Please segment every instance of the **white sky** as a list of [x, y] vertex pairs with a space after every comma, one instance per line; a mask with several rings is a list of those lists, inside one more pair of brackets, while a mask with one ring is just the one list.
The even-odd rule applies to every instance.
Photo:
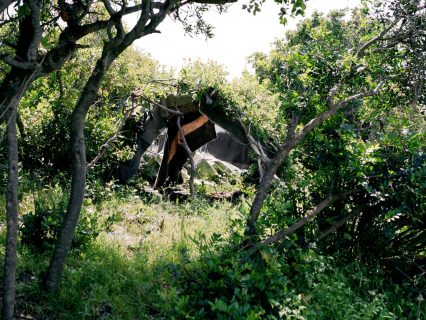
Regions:
[[[161, 34], [153, 34], [142, 38], [135, 42], [136, 47], [142, 51], [150, 53], [154, 58], [164, 65], [178, 69], [184, 64], [186, 59], [195, 60], [199, 58], [204, 61], [213, 60], [225, 66], [231, 78], [239, 76], [244, 69], [248, 67], [246, 58], [251, 54], [257, 51], [269, 52], [274, 39], [283, 38], [285, 30], [295, 27], [300, 18], [295, 19], [289, 18], [286, 26], [280, 25], [278, 17], [279, 7], [270, 0], [263, 5], [262, 11], [254, 16], [241, 8], [245, 1], [232, 4], [227, 13], [220, 15], [215, 12], [208, 12], [205, 16], [207, 21], [214, 26], [214, 38], [206, 40], [203, 36], [193, 37], [184, 34], [182, 26], [168, 17], [158, 28]], [[326, 13], [333, 9], [341, 9], [349, 7], [354, 7], [359, 4], [359, 0], [308, 0], [306, 16], [310, 16], [314, 10]], [[135, 21], [136, 15], [131, 20]]]

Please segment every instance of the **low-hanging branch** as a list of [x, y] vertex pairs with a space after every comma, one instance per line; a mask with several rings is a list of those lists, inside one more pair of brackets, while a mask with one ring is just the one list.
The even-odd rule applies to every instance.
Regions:
[[153, 101], [146, 97], [142, 96], [139, 97], [143, 100], [144, 100], [149, 103], [156, 107], [157, 107], [166, 112], [173, 115], [177, 115], [180, 116], [184, 114], [184, 113], [178, 110], [171, 109], [159, 103]]

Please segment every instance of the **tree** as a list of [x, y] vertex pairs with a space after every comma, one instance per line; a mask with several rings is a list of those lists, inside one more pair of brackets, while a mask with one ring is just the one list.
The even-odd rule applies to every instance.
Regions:
[[[234, 0], [230, 1], [225, 0], [211, 1], [200, 0], [191, 2], [171, 1], [159, 2], [143, 1], [141, 5], [141, 15], [137, 23], [130, 31], [126, 31], [123, 25], [122, 18], [128, 9], [125, 4], [116, 8], [108, 1], [103, 2], [111, 18], [116, 17], [108, 30], [108, 39], [105, 41], [101, 55], [96, 64], [91, 75], [86, 84], [72, 114], [71, 125], [71, 139], [72, 173], [71, 194], [67, 211], [51, 261], [46, 279], [46, 285], [49, 291], [53, 292], [58, 290], [61, 277], [65, 265], [65, 261], [70, 249], [73, 235], [76, 226], [83, 201], [86, 181], [86, 151], [84, 139], [84, 130], [86, 115], [91, 105], [95, 102], [98, 90], [107, 71], [116, 58], [137, 39], [155, 32], [157, 27], [167, 15], [177, 11], [182, 6], [199, 3], [202, 5], [213, 4], [223, 5]], [[194, 7], [196, 11], [201, 9]], [[153, 9], [157, 10], [156, 14]]]
[[[400, 66], [405, 65], [409, 70], [420, 70], [423, 75], [424, 69], [420, 57], [424, 52], [417, 43], [424, 41], [420, 30], [424, 30], [424, 12], [418, 2], [409, 1], [395, 7], [385, 20], [365, 11], [356, 13], [353, 20], [344, 23], [344, 14], [338, 13], [333, 14], [326, 20], [317, 14], [310, 20], [301, 24], [295, 33], [290, 33], [285, 42], [277, 42], [276, 48], [269, 57], [259, 54], [253, 57], [259, 79], [270, 84], [273, 89], [281, 95], [282, 118], [287, 122], [287, 133], [284, 142], [279, 145], [277, 153], [272, 157], [263, 157], [266, 169], [252, 205], [247, 226], [249, 235], [256, 236], [256, 223], [260, 216], [263, 204], [273, 179], [283, 160], [287, 159], [293, 150], [320, 125], [346, 108], [357, 108], [363, 100], [381, 93], [395, 97], [393, 90], [397, 87], [409, 94], [415, 87], [418, 93], [421, 82], [412, 80], [412, 74]], [[330, 188], [331, 195], [327, 196], [313, 211], [304, 218], [305, 222], [315, 216], [325, 208], [324, 203], [330, 203], [334, 193], [340, 191]], [[284, 230], [264, 240], [264, 243], [279, 242], [292, 230]], [[401, 100], [394, 99], [394, 107]]]
[[[3, 77], [0, 87], [0, 109], [1, 121], [7, 114], [9, 155], [9, 172], [7, 196], [10, 200], [7, 207], [8, 225], [8, 252], [5, 258], [5, 265], [3, 317], [8, 320], [13, 316], [14, 300], [14, 281], [16, 265], [16, 247], [18, 205], [17, 200], [18, 162], [17, 145], [15, 125], [18, 114], [18, 105], [23, 95], [34, 80], [61, 68], [69, 58], [80, 46], [77, 42], [89, 34], [107, 28], [115, 17], [110, 20], [98, 20], [99, 12], [89, 11], [95, 1], [78, 1], [72, 4], [60, 0], [58, 9], [50, 2], [29, 0], [15, 3], [14, 11], [3, 13], [5, 9], [16, 1], [6, 1], [1, 4], [2, 11], [2, 26], [6, 31], [1, 34], [3, 44], [0, 55], [0, 60], [9, 65], [7, 74]], [[57, 21], [60, 17], [68, 24], [62, 31]], [[129, 8], [128, 13], [135, 12], [141, 9], [140, 4]], [[47, 52], [42, 50], [42, 47], [48, 48]]]

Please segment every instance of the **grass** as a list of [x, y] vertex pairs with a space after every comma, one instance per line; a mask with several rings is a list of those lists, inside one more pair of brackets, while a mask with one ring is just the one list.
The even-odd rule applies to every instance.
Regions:
[[[199, 253], [191, 240], [202, 235], [208, 237], [214, 233], [227, 234], [230, 216], [238, 214], [238, 210], [227, 202], [210, 203], [200, 199], [190, 203], [160, 202], [156, 199], [143, 198], [136, 195], [130, 195], [124, 198], [120, 194], [98, 204], [86, 202], [86, 211], [91, 214], [96, 214], [104, 223], [108, 221], [112, 222], [108, 229], [100, 234], [93, 243], [81, 250], [74, 250], [68, 260], [60, 294], [54, 297], [44, 296], [39, 284], [48, 265], [49, 254], [36, 254], [24, 245], [20, 247], [18, 274], [18, 310], [27, 315], [32, 315], [37, 318], [49, 315], [56, 319], [91, 319], [104, 316], [110, 319], [136, 319], [149, 319], [156, 316], [152, 306], [160, 307], [158, 293], [167, 287], [169, 265], [178, 262], [181, 258], [183, 249], [190, 257], [196, 257]], [[31, 199], [22, 202], [26, 212], [34, 210]]]
[[[262, 258], [269, 267], [265, 269], [241, 265], [239, 255], [226, 247], [233, 220], [242, 218], [237, 205], [225, 201], [209, 202], [200, 198], [190, 202], [175, 202], [165, 201], [123, 188], [96, 202], [87, 199], [85, 206], [85, 215], [96, 217], [104, 230], [87, 246], [73, 250], [67, 262], [60, 293], [53, 296], [45, 295], [39, 286], [48, 264], [50, 253], [36, 253], [29, 248], [21, 245], [19, 251], [17, 310], [24, 316], [32, 316], [37, 319], [204, 319], [196, 314], [200, 308], [195, 298], [205, 295], [214, 296], [216, 300], [207, 301], [206, 307], [215, 309], [217, 319], [265, 319], [268, 315], [255, 306], [249, 316], [242, 316], [246, 307], [234, 304], [245, 289], [255, 298], [250, 303], [255, 305], [261, 298], [252, 293], [265, 278], [268, 284], [287, 290], [278, 300], [272, 296], [265, 301], [280, 306], [283, 318], [310, 319], [422, 319], [426, 312], [424, 302], [406, 294], [399, 286], [390, 285], [382, 276], [371, 276], [357, 265], [339, 266], [332, 259], [319, 256], [314, 252], [297, 251], [294, 256], [266, 255]], [[21, 212], [34, 211], [32, 195], [27, 194], [21, 203]], [[220, 234], [225, 247], [214, 245], [207, 240], [216, 234]], [[225, 293], [215, 292], [215, 284], [232, 283]], [[268, 286], [264, 289], [268, 297], [274, 288]], [[3, 242], [5, 235], [4, 228], [0, 234]], [[216, 280], [211, 280], [212, 274]]]

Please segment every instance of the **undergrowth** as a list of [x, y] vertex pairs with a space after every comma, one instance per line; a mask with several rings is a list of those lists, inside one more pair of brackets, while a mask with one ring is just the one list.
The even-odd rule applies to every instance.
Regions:
[[[290, 241], [283, 249], [268, 248], [250, 256], [240, 248], [244, 219], [239, 208], [247, 207], [247, 200], [243, 197], [238, 204], [222, 201], [211, 202], [200, 198], [190, 202], [169, 202], [125, 188], [110, 193], [98, 201], [86, 199], [85, 214], [88, 220], [96, 216], [96, 224], [101, 230], [89, 238], [84, 247], [74, 248], [68, 260], [59, 295], [45, 295], [40, 286], [52, 252], [49, 246], [40, 251], [21, 242], [19, 252], [17, 310], [20, 315], [37, 319], [313, 319], [424, 319], [426, 312], [421, 292], [411, 290], [410, 285], [395, 285], [379, 271], [365, 270], [357, 260], [348, 265], [341, 265], [333, 258], [320, 255], [315, 249], [301, 249]], [[45, 197], [44, 208], [54, 208], [55, 198]], [[34, 214], [34, 201], [23, 201], [29, 214]], [[4, 243], [5, 231], [3, 227], [1, 236]]]

